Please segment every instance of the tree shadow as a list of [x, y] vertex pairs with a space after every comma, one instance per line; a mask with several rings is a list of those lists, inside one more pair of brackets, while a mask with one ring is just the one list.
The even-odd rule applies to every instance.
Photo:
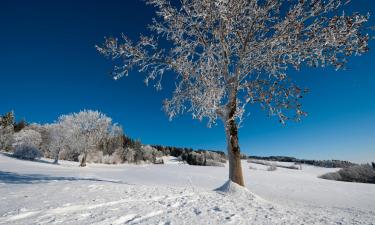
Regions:
[[51, 164], [56, 165], [60, 165], [57, 163], [53, 163], [53, 162], [42, 159], [37, 159], [31, 160], [18, 158], [13, 156], [13, 154], [8, 152], [0, 152], [0, 154], [17, 160], [27, 161], [40, 163]]
[[13, 184], [33, 184], [44, 183], [60, 181], [89, 181], [106, 182], [120, 184], [129, 184], [125, 182], [119, 181], [106, 180], [93, 178], [85, 178], [73, 177], [55, 176], [51, 176], [40, 174], [22, 174], [10, 172], [0, 171], [0, 183]]

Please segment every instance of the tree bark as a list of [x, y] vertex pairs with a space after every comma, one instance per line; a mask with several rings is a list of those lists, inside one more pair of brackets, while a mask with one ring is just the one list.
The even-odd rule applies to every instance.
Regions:
[[235, 120], [236, 106], [236, 101], [237, 100], [233, 99], [229, 106], [229, 111], [225, 123], [227, 146], [229, 165], [229, 179], [233, 182], [245, 187], [244, 182], [242, 169], [241, 162], [241, 157], [239, 144], [238, 139], [238, 126]]
[[59, 154], [60, 150], [56, 152], [55, 151], [54, 160], [53, 164], [58, 164]]
[[84, 153], [80, 162], [80, 166], [79, 164], [80, 167], [85, 167], [86, 165], [86, 163], [87, 153]]

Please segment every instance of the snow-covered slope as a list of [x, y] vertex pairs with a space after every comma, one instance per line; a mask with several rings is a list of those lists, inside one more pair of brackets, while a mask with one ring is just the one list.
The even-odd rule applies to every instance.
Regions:
[[[61, 161], [60, 165], [54, 165], [47, 162], [34, 162], [18, 160], [0, 153], [0, 224], [375, 224], [375, 185], [338, 182], [320, 179], [316, 176], [333, 170], [302, 165], [304, 170], [291, 170], [279, 168], [275, 171], [267, 171], [265, 166], [253, 164], [243, 163], [245, 177], [248, 191], [232, 183], [226, 183], [227, 168], [190, 166], [185, 164], [171, 163], [164, 165], [107, 165], [89, 164], [87, 168], [79, 168], [77, 163]], [[213, 190], [221, 186], [218, 190]]]

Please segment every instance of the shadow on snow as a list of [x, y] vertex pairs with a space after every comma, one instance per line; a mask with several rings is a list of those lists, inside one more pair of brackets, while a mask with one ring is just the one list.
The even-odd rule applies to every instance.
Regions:
[[27, 184], [44, 183], [56, 181], [90, 181], [105, 182], [121, 184], [129, 184], [124, 182], [118, 181], [105, 180], [93, 178], [81, 178], [77, 177], [51, 176], [40, 174], [22, 174], [10, 172], [0, 171], [0, 183], [15, 184]]

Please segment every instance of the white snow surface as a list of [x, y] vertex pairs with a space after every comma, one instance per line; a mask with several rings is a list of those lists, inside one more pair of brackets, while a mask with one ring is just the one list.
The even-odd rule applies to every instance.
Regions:
[[166, 165], [114, 165], [90, 164], [85, 168], [80, 168], [76, 162], [60, 161], [59, 165], [51, 164], [52, 160], [28, 161], [16, 159], [0, 152], [0, 224], [143, 224], [236, 224], [375, 224], [375, 185], [332, 181], [317, 178], [318, 175], [336, 170], [303, 165], [303, 170], [294, 170], [279, 168], [275, 171], [267, 171], [265, 166], [243, 162], [243, 169], [247, 189], [228, 181], [228, 167], [210, 167], [192, 166], [176, 162], [172, 157], [165, 158]]

